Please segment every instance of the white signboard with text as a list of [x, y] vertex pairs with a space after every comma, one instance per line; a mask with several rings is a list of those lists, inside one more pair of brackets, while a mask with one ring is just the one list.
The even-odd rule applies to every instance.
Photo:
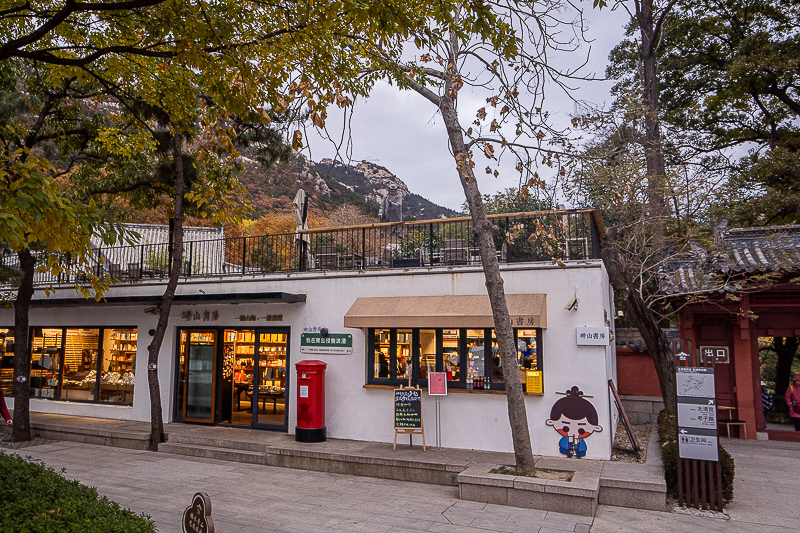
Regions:
[[610, 331], [608, 327], [576, 327], [577, 341], [577, 345], [600, 346], [607, 346], [610, 342]]

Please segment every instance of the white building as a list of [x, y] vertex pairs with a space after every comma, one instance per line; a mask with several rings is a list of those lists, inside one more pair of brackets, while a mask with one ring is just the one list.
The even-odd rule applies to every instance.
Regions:
[[[501, 368], [496, 352], [483, 272], [470, 255], [453, 265], [435, 251], [427, 254], [430, 264], [404, 268], [368, 267], [364, 252], [348, 269], [190, 276], [180, 282], [158, 363], [164, 422], [208, 423], [294, 432], [298, 422], [297, 361], [316, 360], [327, 363], [325, 401], [327, 437], [392, 443], [395, 436], [394, 389], [411, 381], [422, 388], [422, 416], [428, 442], [434, 442], [434, 398], [427, 394], [428, 372], [445, 372], [449, 394], [441, 399], [441, 444], [446, 447], [501, 451], [513, 451]], [[535, 455], [559, 455], [561, 411], [551, 417], [551, 409], [574, 386], [594, 408], [598, 419], [581, 422], [603, 429], [586, 440], [586, 458], [609, 459], [617, 420], [607, 381], [615, 379], [612, 288], [597, 252], [588, 253], [592, 239], [582, 238], [586, 256], [574, 261], [564, 252], [564, 268], [549, 261], [510, 261], [507, 246], [498, 247], [509, 308], [518, 342], [528, 419]], [[147, 347], [157, 322], [155, 311], [164, 288], [163, 279], [138, 277], [113, 286], [102, 303], [83, 299], [66, 285], [48, 298], [38, 291], [30, 315], [33, 357], [31, 410], [35, 412], [147, 421], [150, 413], [147, 373]], [[13, 353], [13, 310], [1, 310], [0, 338], [5, 338], [2, 383], [8, 393], [11, 382], [9, 358]], [[582, 439], [574, 448], [580, 456]]]

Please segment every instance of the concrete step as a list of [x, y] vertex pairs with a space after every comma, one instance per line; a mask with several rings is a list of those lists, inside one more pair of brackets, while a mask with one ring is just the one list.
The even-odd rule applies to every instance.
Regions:
[[168, 436], [169, 443], [228, 449], [262, 453], [263, 455], [270, 446], [262, 442], [249, 441], [238, 439], [228, 439], [220, 437], [206, 436], [177, 433], [170, 433]]
[[384, 458], [355, 454], [348, 454], [315, 450], [293, 449], [253, 442], [228, 440], [223, 438], [197, 436], [182, 434], [170, 434], [167, 442], [159, 445], [159, 452], [215, 459], [300, 469], [374, 477], [455, 486], [457, 473], [464, 469], [464, 465], [450, 465], [410, 460]]
[[227, 448], [189, 444], [167, 442], [159, 445], [159, 452], [169, 453], [179, 455], [198, 457], [229, 461], [256, 464], [266, 464], [266, 457], [264, 452], [242, 450], [238, 450]]
[[150, 434], [145, 432], [112, 429], [108, 430], [89, 427], [73, 426], [65, 427], [54, 424], [35, 422], [31, 421], [31, 436], [46, 439], [67, 441], [118, 447], [130, 449], [145, 450], [149, 448], [150, 440]]

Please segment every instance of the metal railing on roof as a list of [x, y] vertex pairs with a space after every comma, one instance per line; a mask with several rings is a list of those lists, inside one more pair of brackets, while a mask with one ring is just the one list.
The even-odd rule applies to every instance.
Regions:
[[[452, 267], [481, 265], [471, 217], [311, 229], [293, 233], [184, 242], [182, 277], [210, 277], [254, 275], [273, 273], [339, 270], [373, 270], [424, 267]], [[488, 216], [497, 228], [494, 238], [496, 254], [501, 264], [562, 260], [567, 261], [600, 259], [600, 236], [605, 233], [598, 210], [561, 210], [552, 211], [516, 213]], [[97, 248], [93, 251], [91, 268], [94, 274], [124, 282], [136, 282], [167, 277], [170, 254], [168, 243]], [[35, 284], [41, 286], [85, 281], [69, 274], [69, 265], [65, 265], [64, 273], [57, 277], [37, 272]], [[12, 267], [15, 256], [7, 256], [4, 261]]]

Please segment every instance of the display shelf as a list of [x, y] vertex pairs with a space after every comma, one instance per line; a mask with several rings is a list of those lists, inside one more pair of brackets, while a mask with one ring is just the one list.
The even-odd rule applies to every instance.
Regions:
[[113, 371], [133, 371], [135, 363], [135, 358], [137, 351], [137, 343], [138, 337], [137, 330], [115, 330], [112, 334], [111, 360], [110, 369]]

